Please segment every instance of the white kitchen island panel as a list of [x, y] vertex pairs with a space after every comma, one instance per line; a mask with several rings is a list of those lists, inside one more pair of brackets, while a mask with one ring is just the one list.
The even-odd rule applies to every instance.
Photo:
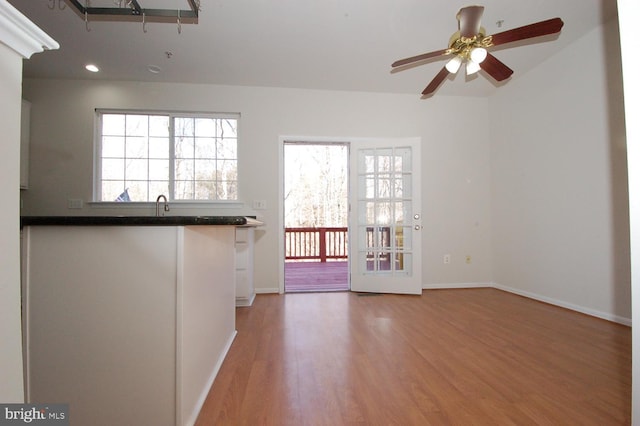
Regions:
[[69, 403], [71, 424], [114, 425], [159, 425], [192, 424], [235, 334], [234, 226], [26, 226], [24, 230], [24, 316], [27, 376], [27, 397], [29, 402]]

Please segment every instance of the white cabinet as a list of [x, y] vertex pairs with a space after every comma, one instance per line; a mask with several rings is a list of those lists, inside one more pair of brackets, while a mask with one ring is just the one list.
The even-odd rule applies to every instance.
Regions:
[[255, 292], [253, 278], [253, 262], [255, 227], [237, 227], [236, 232], [236, 306], [251, 306], [255, 297]]
[[21, 118], [20, 149], [20, 189], [27, 189], [29, 182], [29, 154], [30, 132], [30, 125], [31, 105], [27, 100], [22, 100]]

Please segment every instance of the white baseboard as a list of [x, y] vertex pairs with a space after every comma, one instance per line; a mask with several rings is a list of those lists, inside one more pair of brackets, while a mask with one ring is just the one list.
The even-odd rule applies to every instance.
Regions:
[[254, 299], [255, 301], [256, 292], [254, 291], [249, 298], [236, 298], [236, 307], [250, 307], [253, 303]]
[[[504, 291], [564, 308], [602, 319], [629, 326], [633, 325], [631, 319], [599, 311], [544, 296], [491, 282], [487, 283], [477, 282], [479, 283], [459, 283], [423, 284], [422, 290], [449, 289], [482, 288], [494, 288]], [[279, 293], [279, 289], [275, 288], [263, 288], [255, 290], [257, 294], [264, 294]]]
[[493, 283], [448, 283], [444, 284], [425, 284], [422, 288], [426, 290], [431, 289], [453, 289], [476, 288], [490, 288], [494, 287]]
[[278, 288], [256, 288], [255, 291], [256, 294], [271, 294], [275, 293], [276, 294], [280, 293], [280, 289]]
[[236, 329], [234, 331], [228, 340], [221, 354], [216, 363], [210, 376], [201, 392], [200, 396], [192, 412], [187, 421], [182, 424], [189, 426], [194, 425], [211, 388], [216, 377], [224, 361], [237, 334]]
[[628, 326], [632, 326], [632, 321], [631, 319], [599, 311], [570, 303], [560, 300], [525, 291], [511, 287], [506, 286], [495, 283], [493, 283], [492, 287], [501, 290], [550, 304], [568, 309], [588, 315]]

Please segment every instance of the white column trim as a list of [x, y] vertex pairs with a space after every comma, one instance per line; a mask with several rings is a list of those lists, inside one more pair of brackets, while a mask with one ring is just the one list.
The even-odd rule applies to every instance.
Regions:
[[34, 53], [38, 53], [47, 50], [59, 49], [59, 44], [52, 38], [32, 22], [5, 0], [0, 0], [0, 42], [6, 45], [24, 58], [30, 58]]

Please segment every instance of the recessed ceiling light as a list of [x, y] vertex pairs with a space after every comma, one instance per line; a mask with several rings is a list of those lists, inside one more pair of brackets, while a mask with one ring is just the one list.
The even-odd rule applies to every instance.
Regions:
[[96, 73], [97, 72], [99, 72], [99, 68], [96, 65], [92, 64], [87, 64], [85, 67], [88, 71]]
[[161, 68], [155, 65], [149, 65], [148, 67], [148, 71], [155, 74], [159, 74], [161, 72]]

